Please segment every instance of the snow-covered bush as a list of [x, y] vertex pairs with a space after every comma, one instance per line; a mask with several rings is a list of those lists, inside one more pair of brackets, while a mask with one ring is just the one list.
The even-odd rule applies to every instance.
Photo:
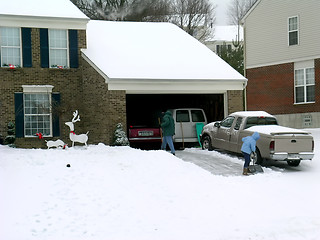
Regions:
[[16, 139], [15, 134], [15, 124], [13, 122], [9, 122], [7, 126], [8, 128], [7, 132], [8, 134], [5, 139], [5, 144], [9, 145], [11, 147], [15, 147], [14, 143]]
[[129, 141], [125, 132], [123, 129], [123, 127], [122, 123], [118, 123], [114, 132], [113, 143], [114, 146], [127, 146], [129, 145]]

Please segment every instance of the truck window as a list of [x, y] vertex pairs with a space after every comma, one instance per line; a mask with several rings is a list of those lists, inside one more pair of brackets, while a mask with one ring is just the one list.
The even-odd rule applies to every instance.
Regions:
[[268, 117], [248, 117], [247, 120], [245, 129], [246, 128], [247, 128], [258, 125], [278, 125], [276, 118]]
[[176, 113], [176, 122], [190, 122], [189, 111], [187, 110], [177, 110]]
[[193, 122], [205, 122], [204, 116], [202, 111], [200, 110], [191, 110], [192, 123]]
[[235, 130], [239, 130], [242, 122], [243, 117], [242, 119], [242, 117], [238, 117], [238, 118], [234, 127]]
[[223, 127], [230, 128], [232, 126], [234, 119], [234, 117], [229, 117], [225, 118], [221, 123], [222, 128]]

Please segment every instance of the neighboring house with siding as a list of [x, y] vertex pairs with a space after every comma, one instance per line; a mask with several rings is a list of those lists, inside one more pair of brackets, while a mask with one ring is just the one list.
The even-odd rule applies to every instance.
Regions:
[[70, 144], [69, 136], [70, 130], [64, 123], [71, 121], [73, 111], [78, 110], [82, 121], [75, 123], [75, 132], [79, 134], [89, 132], [89, 144], [103, 143], [111, 144], [115, 127], [120, 121], [126, 127], [129, 112], [135, 113], [135, 109], [150, 109], [158, 107], [189, 107], [196, 102], [206, 110], [211, 119], [215, 119], [234, 111], [242, 110], [243, 89], [247, 85], [247, 80], [195, 39], [176, 26], [166, 23], [131, 23], [91, 21], [68, 0], [59, 0], [44, 3], [40, 0], [14, 0], [9, 3], [0, 1], [0, 134], [6, 136], [8, 122], [13, 121], [16, 126], [16, 146], [21, 147], [45, 147], [44, 139], [37, 139], [36, 133], [41, 132], [47, 140], [60, 139]]
[[245, 72], [248, 79], [247, 94], [247, 110], [264, 110], [272, 114], [276, 115], [281, 123], [287, 126], [300, 128], [309, 127], [320, 127], [320, 46], [319, 42], [320, 30], [319, 23], [320, 17], [319, 13], [320, 5], [320, 1], [278, 1], [258, 0], [242, 20], [244, 29], [245, 43]]

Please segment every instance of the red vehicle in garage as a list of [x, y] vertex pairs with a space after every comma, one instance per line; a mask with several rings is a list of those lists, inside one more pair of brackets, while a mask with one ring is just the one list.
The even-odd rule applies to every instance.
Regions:
[[[169, 109], [172, 113], [173, 118], [175, 122], [175, 134], [172, 140], [176, 143], [197, 143], [199, 139], [197, 131], [197, 125], [201, 124], [203, 127], [207, 122], [206, 115], [202, 109], [194, 108], [181, 108], [177, 109]], [[159, 148], [162, 140], [161, 135], [160, 124], [161, 114], [157, 114], [160, 115], [153, 120], [153, 127], [145, 125], [133, 125], [129, 126], [129, 141], [132, 147], [137, 144], [143, 145], [141, 144], [143, 143], [147, 144], [152, 143], [158, 143]]]

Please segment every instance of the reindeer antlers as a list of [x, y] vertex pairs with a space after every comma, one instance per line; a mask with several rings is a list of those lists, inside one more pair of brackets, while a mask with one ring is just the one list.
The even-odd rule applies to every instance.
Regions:
[[[79, 115], [78, 114], [78, 110], [77, 109], [74, 113], [73, 111], [73, 116], [74, 116], [72, 120], [72, 123], [74, 123], [78, 121], [80, 121], [80, 115]], [[79, 116], [77, 117], [77, 116], [77, 115]], [[77, 118], [76, 120], [76, 116]]]

